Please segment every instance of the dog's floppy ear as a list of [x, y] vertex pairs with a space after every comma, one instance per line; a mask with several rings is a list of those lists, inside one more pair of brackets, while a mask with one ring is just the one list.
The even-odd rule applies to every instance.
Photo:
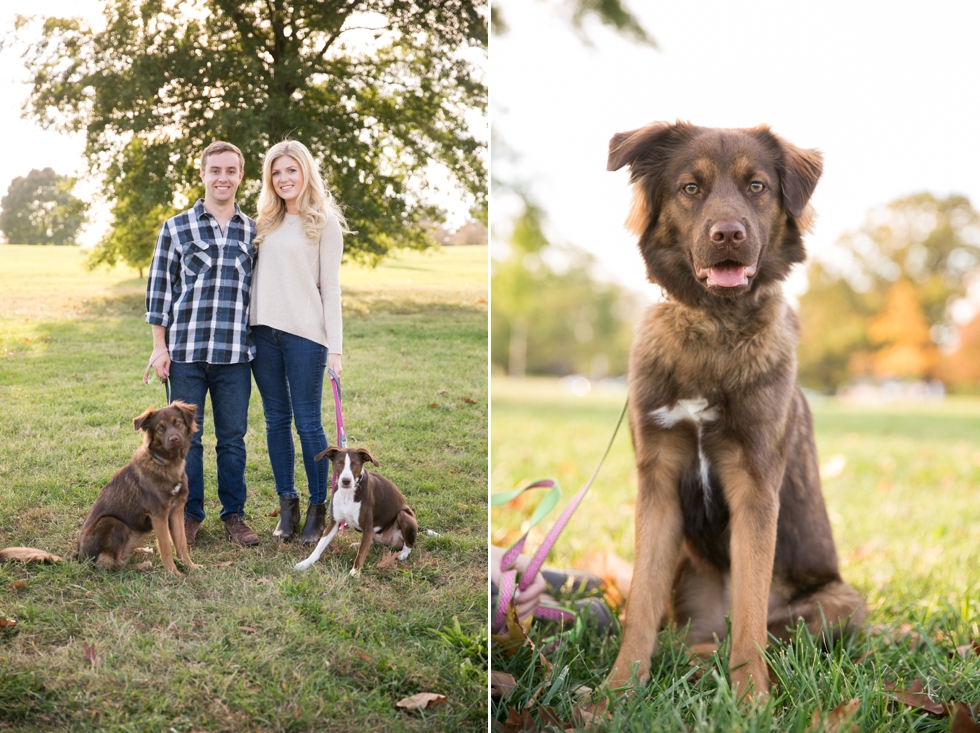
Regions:
[[361, 454], [364, 461], [373, 463], [377, 467], [381, 466], [379, 463], [366, 448], [360, 448], [356, 451]]
[[133, 420], [135, 430], [137, 431], [146, 429], [148, 422], [155, 412], [154, 408], [149, 408], [144, 412]]
[[325, 457], [330, 461], [334, 460], [333, 459], [340, 450], [338, 447], [332, 446], [315, 456], [315, 461], [319, 461]]
[[631, 171], [630, 182], [633, 187], [633, 198], [625, 225], [627, 229], [640, 236], [647, 228], [656, 223], [660, 209], [659, 183], [665, 171], [668, 160], [679, 145], [688, 139], [697, 128], [689, 123], [679, 121], [675, 123], [656, 122], [639, 129], [616, 134], [610, 139], [607, 170], [614, 171], [628, 165]]
[[189, 427], [189, 431], [191, 434], [195, 433], [197, 429], [196, 418], [196, 412], [197, 406], [192, 404], [185, 403], [181, 401], [175, 401], [171, 403], [171, 407], [179, 409], [184, 418], [185, 423]]
[[774, 133], [766, 126], [760, 126], [752, 131], [765, 137], [771, 149], [774, 143], [777, 153], [777, 166], [780, 176], [783, 204], [789, 214], [806, 228], [807, 220], [812, 217], [813, 213], [808, 204], [822, 172], [822, 155], [818, 150], [800, 148]]

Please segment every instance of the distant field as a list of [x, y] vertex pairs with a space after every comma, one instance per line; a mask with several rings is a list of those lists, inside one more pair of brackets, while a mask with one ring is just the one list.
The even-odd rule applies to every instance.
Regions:
[[[906, 684], [919, 676], [935, 699], [980, 703], [980, 659], [950, 657], [953, 648], [980, 638], [980, 399], [956, 398], [937, 404], [897, 404], [871, 408], [851, 406], [826, 398], [812, 403], [819, 454], [825, 471], [824, 491], [844, 575], [867, 598], [871, 625], [921, 630], [930, 645], [914, 651], [875, 636], [858, 640], [846, 663], [826, 657], [794, 661], [793, 652], [778, 652], [788, 679], [763, 713], [733, 719], [732, 730], [803, 730], [815, 706], [827, 711], [853, 696], [861, 699], [860, 730], [947, 730], [948, 722], [888, 702], [881, 680]], [[491, 387], [491, 491], [508, 490], [545, 476], [558, 478], [565, 491], [562, 507], [584, 484], [602, 454], [626, 396], [624, 386], [576, 397], [553, 380], [531, 379], [520, 382], [494, 378]], [[574, 567], [590, 552], [608, 547], [632, 562], [636, 479], [629, 431], [625, 424], [599, 477], [557, 543], [548, 564]], [[643, 707], [643, 698], [623, 707], [612, 730], [666, 729], [724, 730], [732, 704], [713, 677], [666, 689], [686, 668], [666, 652], [660, 652], [661, 676], [650, 685], [648, 696], [661, 700], [656, 712]], [[559, 652], [553, 662], [570, 664], [566, 686], [598, 686], [611, 664], [619, 640], [602, 651]], [[529, 499], [516, 508], [492, 511], [492, 541], [501, 545], [515, 540], [538, 499]], [[524, 667], [494, 654], [493, 665], [517, 675]], [[537, 546], [559, 510], [533, 530], [530, 545]], [[531, 696], [540, 678], [529, 674], [536, 681], [525, 690]]]

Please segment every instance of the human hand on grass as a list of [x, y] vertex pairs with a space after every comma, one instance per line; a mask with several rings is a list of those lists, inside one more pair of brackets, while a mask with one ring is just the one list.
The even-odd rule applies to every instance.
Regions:
[[[529, 586], [522, 591], [515, 591], [515, 599], [517, 604], [519, 619], [525, 619], [532, 615], [539, 603], [546, 588], [545, 581], [542, 575], [539, 571]], [[505, 551], [495, 545], [491, 545], [490, 564], [491, 582], [500, 589], [504, 569], [500, 567]], [[530, 562], [530, 558], [524, 555], [519, 555], [513, 563], [512, 568], [518, 570], [518, 579], [524, 575]]]

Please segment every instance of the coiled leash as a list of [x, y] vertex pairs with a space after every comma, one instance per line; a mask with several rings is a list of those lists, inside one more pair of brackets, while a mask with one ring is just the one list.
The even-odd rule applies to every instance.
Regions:
[[[516, 577], [517, 571], [511, 567], [521, 552], [530, 531], [559, 501], [562, 491], [557, 481], [550, 479], [539, 480], [521, 489], [491, 494], [491, 506], [499, 506], [514, 500], [524, 492], [532, 489], [543, 488], [551, 489], [538, 505], [529, 522], [528, 530], [504, 555], [501, 561], [502, 576], [499, 591], [499, 603], [491, 627], [497, 634], [506, 630], [506, 615], [508, 606], [516, 601], [518, 595], [530, 586], [558, 538], [593, 482], [610, 451], [627, 410], [628, 399], [624, 404], [605, 451], [589, 479], [569, 504], [550, 530], [539, 548], [530, 561], [519, 582]], [[554, 620], [572, 620], [575, 614], [562, 609], [539, 606], [535, 609], [534, 616]]]
[[[168, 349], [165, 347], [152, 353], [144, 373], [143, 380], [144, 384], [149, 385], [149, 376], [152, 365], [161, 354], [168, 353]], [[169, 376], [162, 382], [164, 382], [167, 405], [169, 406], [172, 402]]]

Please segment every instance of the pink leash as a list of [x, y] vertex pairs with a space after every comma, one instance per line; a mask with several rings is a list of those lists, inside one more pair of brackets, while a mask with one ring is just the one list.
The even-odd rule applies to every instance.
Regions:
[[[346, 449], [348, 445], [347, 437], [344, 428], [341, 406], [342, 396], [339, 377], [333, 370], [328, 368], [327, 371], [330, 377], [334, 397], [338, 446], [342, 449]], [[337, 485], [337, 477], [334, 472], [332, 480], [331, 500], [336, 491]], [[341, 522], [339, 529], [344, 529], [345, 523]]]
[[[527, 532], [505, 553], [501, 561], [502, 574], [498, 608], [492, 625], [494, 630], [499, 632], [506, 629], [506, 614], [508, 606], [516, 600], [516, 596], [531, 584], [567, 523], [592, 484], [609, 453], [627, 410], [628, 401], [623, 407], [615, 428], [604, 453], [589, 479], [568, 505], [546, 536], [543, 542], [529, 563], [519, 582], [516, 581], [516, 569], [509, 569], [521, 552], [528, 536]], [[570, 620], [574, 618], [574, 614], [568, 611], [551, 607], [543, 607], [539, 605], [534, 612], [535, 617], [557, 620]], [[531, 484], [522, 491], [538, 488], [551, 488], [557, 486], [557, 482], [552, 479], [544, 479]]]

